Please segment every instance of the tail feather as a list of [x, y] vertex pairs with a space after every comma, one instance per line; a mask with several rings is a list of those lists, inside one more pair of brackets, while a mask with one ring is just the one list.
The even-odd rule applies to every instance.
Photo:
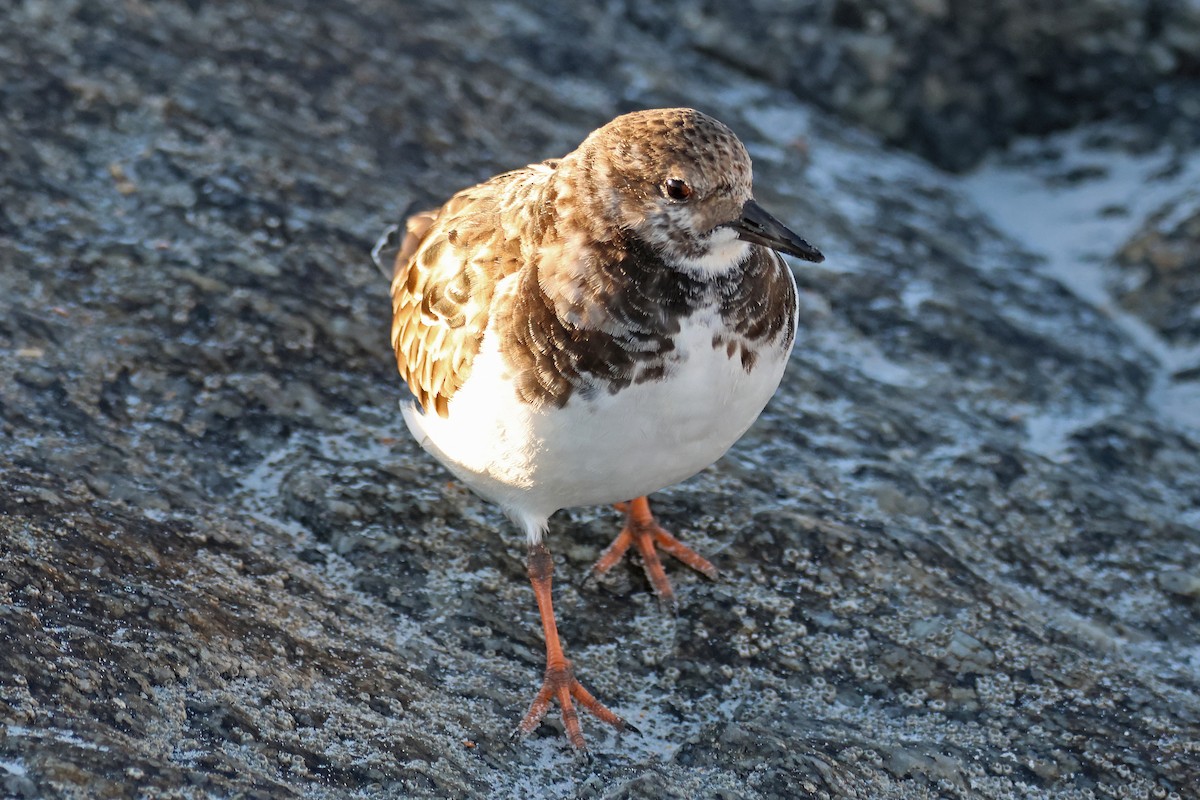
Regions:
[[401, 225], [395, 224], [387, 227], [376, 242], [370, 253], [372, 261], [387, 281], [391, 282], [398, 267], [408, 262], [416, 251], [438, 213], [437, 209], [427, 210], [414, 213], [414, 208], [418, 203], [412, 203], [401, 216], [405, 217], [403, 238], [401, 238]]

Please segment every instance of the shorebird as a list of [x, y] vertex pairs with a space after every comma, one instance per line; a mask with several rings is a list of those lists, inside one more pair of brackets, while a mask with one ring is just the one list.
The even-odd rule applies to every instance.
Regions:
[[580, 685], [558, 635], [551, 593], [553, 561], [543, 537], [550, 515], [563, 508], [612, 503], [625, 512], [625, 526], [594, 567], [604, 573], [635, 546], [655, 593], [673, 606], [673, 592], [657, 553], [659, 549], [713, 578], [717, 568], [657, 524], [645, 496], [694, 475], [722, 456], [756, 419], [780, 382], [794, 339], [798, 313], [796, 283], [780, 253], [819, 263], [821, 253], [766, 212], [753, 198], [751, 161], [740, 139], [720, 121], [688, 108], [626, 113], [593, 132], [569, 155], [511, 171], [459, 192], [440, 207], [408, 217], [401, 237], [392, 229], [372, 253], [380, 267], [386, 247], [400, 241], [391, 271], [392, 343], [399, 371], [416, 401], [402, 404], [403, 419], [419, 443], [476, 493], [500, 506], [528, 539], [528, 569], [545, 635], [546, 665], [542, 685], [515, 734], [530, 734], [557, 700], [570, 744], [586, 749], [575, 703], [617, 729], [633, 728]]

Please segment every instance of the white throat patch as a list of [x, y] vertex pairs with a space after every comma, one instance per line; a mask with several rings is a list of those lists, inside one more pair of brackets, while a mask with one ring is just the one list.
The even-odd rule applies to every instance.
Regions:
[[675, 266], [683, 271], [702, 276], [711, 276], [723, 273], [743, 263], [749, 255], [751, 244], [737, 238], [737, 232], [730, 228], [718, 228], [709, 235], [709, 249], [707, 254], [696, 258], [682, 257], [675, 258]]

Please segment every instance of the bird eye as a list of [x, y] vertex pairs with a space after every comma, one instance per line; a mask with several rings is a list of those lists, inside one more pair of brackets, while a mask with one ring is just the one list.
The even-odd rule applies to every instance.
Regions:
[[682, 201], [686, 200], [692, 195], [693, 191], [689, 184], [684, 180], [677, 178], [669, 178], [663, 183], [663, 188], [667, 196], [673, 200]]

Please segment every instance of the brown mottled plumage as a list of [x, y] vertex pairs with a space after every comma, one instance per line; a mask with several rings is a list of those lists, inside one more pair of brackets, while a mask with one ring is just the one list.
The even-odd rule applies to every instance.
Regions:
[[798, 316], [795, 282], [777, 250], [817, 262], [822, 255], [764, 211], [751, 198], [751, 162], [741, 142], [725, 125], [692, 109], [663, 109], [623, 115], [594, 132], [566, 157], [509, 172], [457, 193], [444, 206], [409, 217], [392, 278], [392, 342], [398, 367], [423, 411], [405, 406], [405, 420], [420, 443], [481, 495], [500, 504], [525, 531], [531, 545], [529, 570], [547, 638], [547, 667], [543, 687], [518, 730], [528, 734], [557, 699], [571, 744], [584, 748], [574, 701], [618, 728], [630, 727], [582, 689], [561, 649], [550, 597], [552, 562], [541, 537], [549, 516], [560, 507], [622, 501], [627, 526], [596, 566], [604, 572], [635, 543], [655, 590], [666, 602], [674, 598], [655, 549], [661, 549], [714, 578], [716, 568], [654, 523], [644, 495], [684, 479], [718, 458], [756, 417], [777, 386], [792, 345]]
[[419, 213], [406, 220], [406, 234], [396, 260], [392, 285], [393, 317], [391, 339], [400, 372], [423, 408], [446, 417], [449, 400], [469, 375], [471, 364], [489, 321], [496, 283], [517, 270], [532, 254], [519, 230], [506, 230], [500, 219], [521, 211], [531, 198], [531, 168], [502, 174], [485, 183], [460, 192], [439, 209]]
[[[672, 335], [678, 332], [678, 318], [717, 298], [727, 325], [748, 343], [716, 341], [751, 364], [754, 340], [794, 333], [794, 288], [778, 255], [765, 247], [755, 248], [739, 274], [705, 278], [669, 269], [660, 254], [625, 228], [595, 224], [612, 216], [603, 199], [586, 188], [598, 170], [587, 149], [608, 144], [612, 123], [589, 138], [575, 155], [508, 172], [457, 194], [442, 207], [409, 217], [392, 284], [393, 311], [392, 342], [401, 374], [424, 409], [446, 417], [450, 398], [466, 379], [491, 316], [496, 318], [521, 397], [529, 402], [564, 405], [575, 389], [600, 385], [612, 392], [634, 381], [663, 376], [669, 368]], [[695, 188], [719, 193], [734, 176], [749, 180], [749, 167], [733, 157], [740, 144], [727, 129], [714, 131], [677, 110], [645, 112], [638, 135], [619, 140], [611, 155], [622, 185], [636, 198], [648, 193], [644, 178], [662, 132], [677, 131], [679, 140], [669, 168], [684, 169], [691, 149], [712, 145], [720, 157], [735, 166], [735, 176], [721, 175]], [[564, 261], [547, 241], [559, 237], [560, 227], [585, 229], [591, 239], [585, 256], [586, 280], [567, 269], [567, 286], [557, 286]], [[694, 255], [700, 246], [675, 227], [665, 232], [681, 254]], [[495, 299], [495, 285], [524, 266], [517, 293]], [[697, 223], [710, 228], [732, 216], [726, 204], [715, 204]], [[589, 201], [564, 212], [558, 199], [564, 188], [572, 201], [585, 196]]]

